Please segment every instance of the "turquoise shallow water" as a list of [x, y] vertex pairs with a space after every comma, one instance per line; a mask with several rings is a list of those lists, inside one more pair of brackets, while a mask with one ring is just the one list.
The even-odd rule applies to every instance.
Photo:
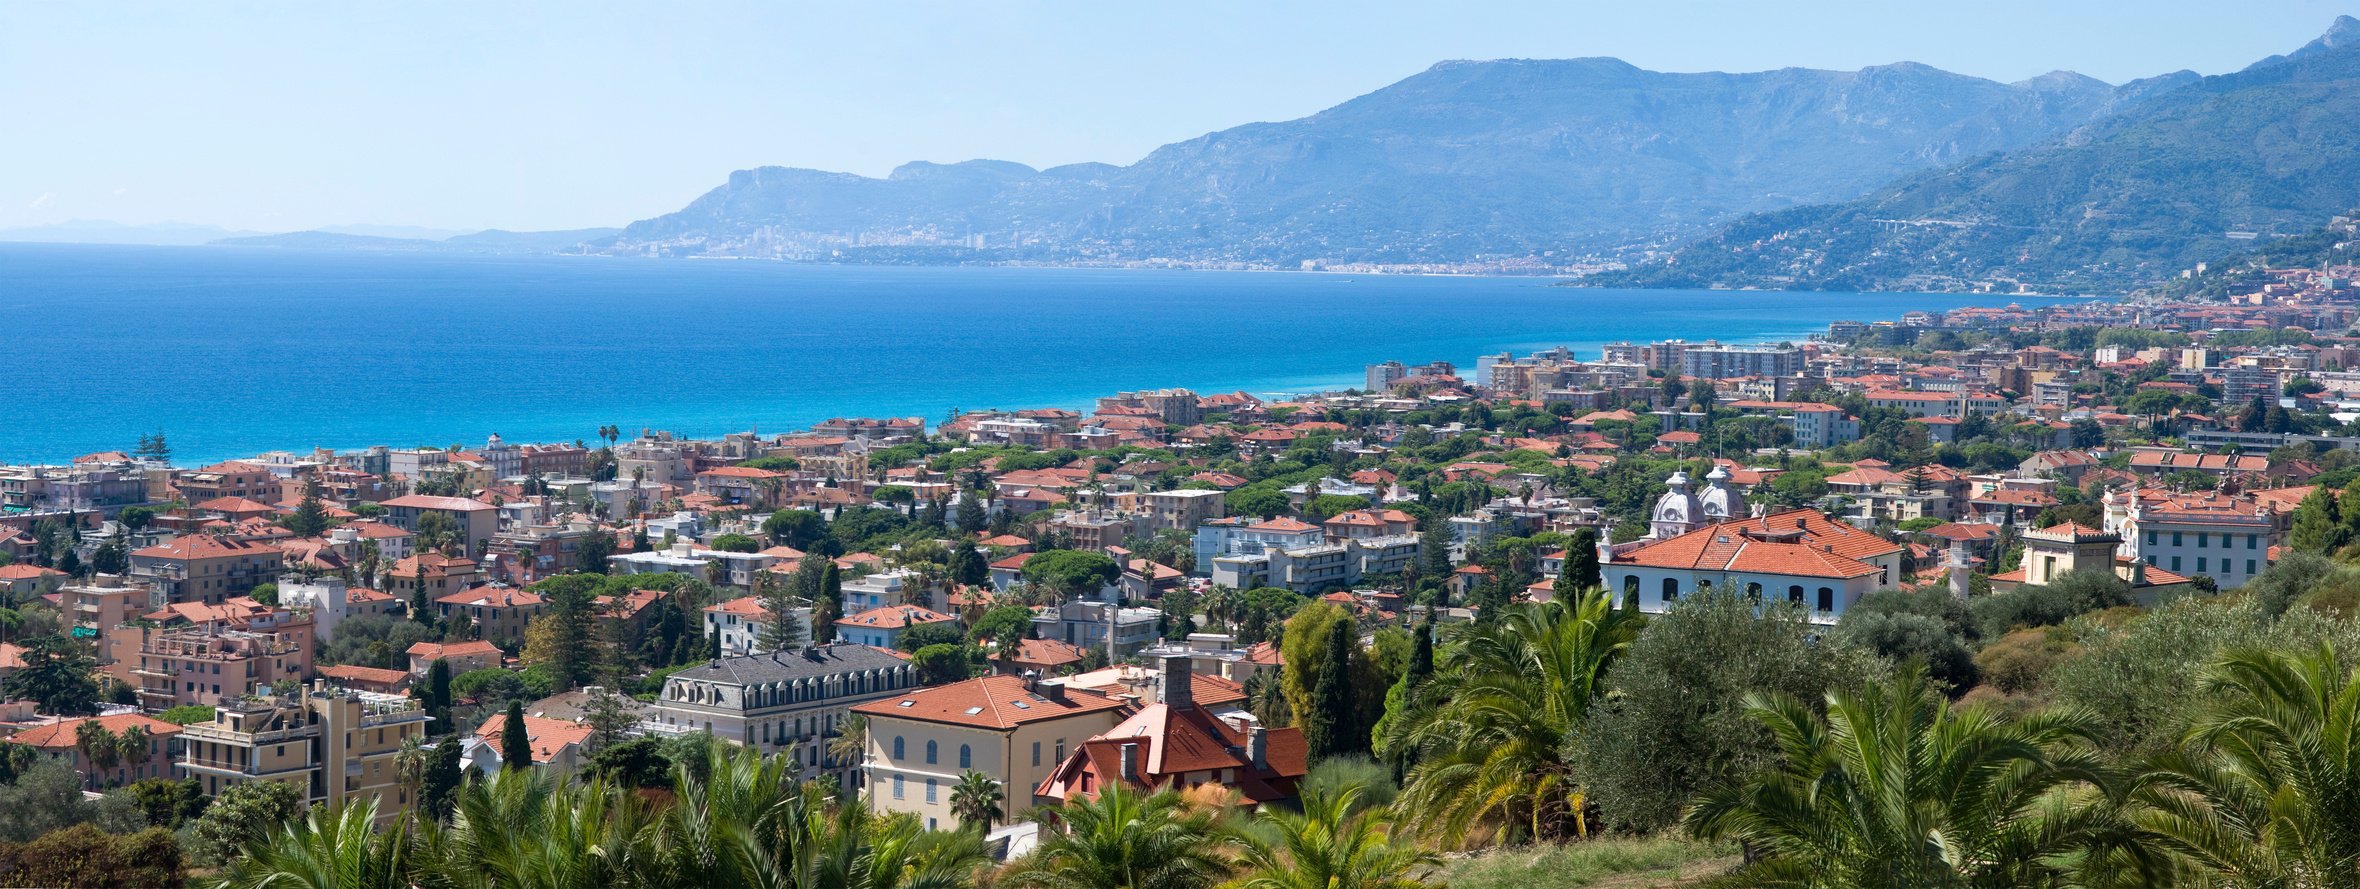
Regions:
[[1909, 309], [2006, 304], [2010, 297], [1596, 290], [1554, 287], [1539, 279], [1040, 269], [844, 267], [772, 263], [563, 257], [466, 257], [261, 250], [0, 244], [0, 462], [55, 461], [101, 449], [128, 449], [142, 432], [165, 430], [182, 464], [287, 448], [476, 443], [492, 432], [514, 441], [590, 439], [602, 423], [703, 435], [753, 428], [784, 431], [837, 415], [941, 417], [952, 408], [1078, 406], [1117, 390], [1172, 386], [1271, 393], [1357, 385], [1368, 362], [1448, 360], [1469, 368], [1478, 354], [1572, 345], [1591, 358], [1600, 342], [1678, 337], [1740, 341], [1806, 336], [1836, 319], [1885, 320]]

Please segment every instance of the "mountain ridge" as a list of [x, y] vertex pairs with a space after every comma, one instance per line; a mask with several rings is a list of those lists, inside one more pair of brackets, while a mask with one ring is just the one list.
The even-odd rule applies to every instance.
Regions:
[[1604, 285], [1887, 290], [1998, 288], [2058, 292], [2127, 293], [2256, 238], [2303, 231], [2360, 202], [2351, 182], [2360, 181], [2360, 21], [2344, 16], [2317, 41], [2241, 70], [2174, 86], [2038, 145], [1907, 176], [1861, 198], [1747, 216], [1683, 247], [1658, 264], [1598, 279]]
[[739, 170], [677, 212], [635, 222], [598, 248], [616, 253], [834, 258], [849, 252], [952, 249], [990, 258], [1062, 261], [1163, 257], [1292, 265], [1301, 261], [1452, 262], [1494, 257], [1571, 256], [1628, 249], [1756, 211], [1856, 196], [1904, 174], [2046, 139], [2109, 113], [2129, 92], [2071, 72], [2054, 72], [2011, 85], [1905, 62], [1847, 72], [1800, 68], [1755, 72], [1662, 73], [1610, 57], [1560, 60], [1445, 60], [1400, 81], [1300, 118], [1242, 124], [1162, 146], [1130, 165], [1072, 164], [1041, 170], [1007, 161], [910, 162], [882, 178], [780, 166]]

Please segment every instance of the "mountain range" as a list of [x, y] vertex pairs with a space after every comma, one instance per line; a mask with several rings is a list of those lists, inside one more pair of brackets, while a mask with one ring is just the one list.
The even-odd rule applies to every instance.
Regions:
[[2153, 284], [2183, 269], [2259, 240], [2305, 232], [2360, 204], [2360, 20], [2343, 16], [2325, 35], [2290, 54], [2269, 58], [2236, 73], [2197, 79], [2036, 145], [1906, 177], [1857, 199], [1750, 215], [1680, 249], [1663, 262], [1596, 279], [1599, 284], [1869, 290], [1999, 288], [2062, 292], [2120, 292]]
[[[1662, 73], [1606, 59], [1451, 61], [1302, 119], [1241, 125], [1161, 147], [1127, 167], [1093, 162], [1041, 169], [999, 160], [904, 164], [884, 178], [788, 167], [741, 169], [678, 211], [613, 229], [460, 234], [358, 226], [263, 236], [182, 226], [143, 237], [250, 247], [751, 257], [852, 262], [1245, 263], [1285, 268], [1341, 263], [1511, 265], [1555, 271], [1629, 261], [1631, 268], [1583, 279], [1590, 284], [1768, 289], [2126, 291], [2152, 285], [2191, 264], [2315, 228], [2360, 204], [2360, 20], [2342, 16], [2316, 41], [2231, 74], [2203, 77], [2186, 70], [2116, 86], [2065, 71], [2007, 84], [1905, 62], [1845, 72], [1793, 68], [1751, 73]], [[0, 233], [0, 240], [131, 240], [123, 227], [80, 224]]]
[[2009, 85], [1905, 62], [1848, 72], [1796, 69], [1737, 74], [1652, 72], [1612, 59], [1450, 62], [1300, 120], [1243, 125], [1159, 148], [1132, 165], [1080, 164], [1040, 170], [1000, 160], [906, 164], [884, 179], [786, 167], [743, 169], [678, 212], [628, 225], [605, 249], [649, 254], [805, 257], [966, 249], [972, 257], [1059, 260], [1169, 258], [1277, 263], [1366, 261], [1404, 263], [1607, 253], [1702, 230], [1742, 214], [1856, 197], [1901, 175], [2038, 143], [2195, 78], [2185, 73], [2117, 87], [2064, 71]]

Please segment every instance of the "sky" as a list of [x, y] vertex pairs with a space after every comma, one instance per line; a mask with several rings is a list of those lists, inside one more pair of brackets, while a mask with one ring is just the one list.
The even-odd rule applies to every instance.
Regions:
[[778, 164], [882, 176], [904, 161], [994, 158], [1041, 166], [1083, 161], [1129, 164], [1158, 146], [1244, 123], [1302, 117], [1450, 59], [1616, 57], [1659, 71], [1750, 71], [1792, 66], [1843, 69], [1907, 60], [2009, 82], [2064, 68], [2114, 83], [2181, 69], [2221, 74], [2308, 42], [2360, 1], [2214, 0], [1704, 0], [1457, 2], [924, 3], [262, 2], [82, 3], [0, 0], [0, 229], [97, 218], [135, 224], [175, 221], [272, 232], [351, 223], [530, 230], [618, 225], [675, 210], [740, 168]]

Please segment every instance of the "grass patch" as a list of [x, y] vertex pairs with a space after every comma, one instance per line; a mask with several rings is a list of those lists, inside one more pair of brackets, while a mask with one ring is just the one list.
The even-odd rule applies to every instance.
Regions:
[[1701, 843], [1683, 837], [1661, 836], [1604, 838], [1543, 847], [1493, 850], [1447, 861], [1436, 875], [1453, 889], [1533, 889], [1537, 887], [1612, 887], [1616, 889], [1644, 889], [1690, 885], [1735, 866], [1738, 859], [1735, 847]]

